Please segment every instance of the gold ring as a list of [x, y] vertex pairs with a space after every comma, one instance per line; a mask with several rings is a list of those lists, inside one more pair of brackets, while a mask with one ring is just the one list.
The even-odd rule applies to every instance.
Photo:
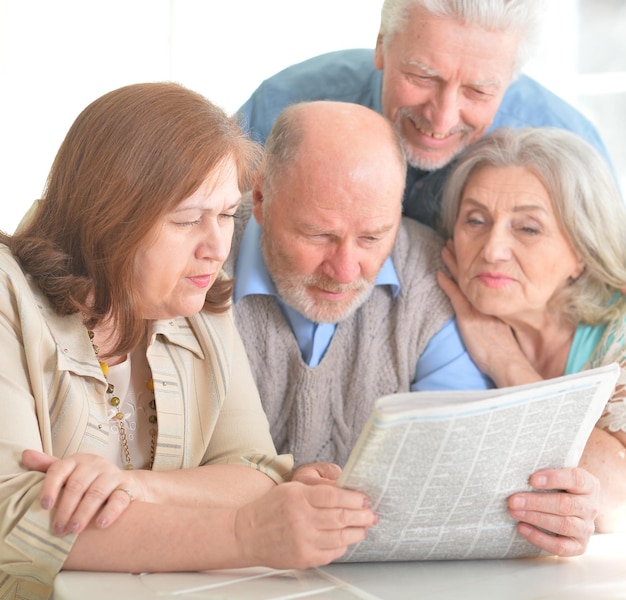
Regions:
[[131, 490], [125, 487], [119, 487], [114, 491], [120, 491], [125, 493], [128, 497], [130, 502], [131, 502], [135, 499], [133, 494]]

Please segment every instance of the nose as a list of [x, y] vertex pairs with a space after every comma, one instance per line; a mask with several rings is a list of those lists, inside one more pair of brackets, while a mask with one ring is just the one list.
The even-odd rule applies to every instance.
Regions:
[[434, 91], [427, 105], [424, 115], [432, 127], [433, 133], [445, 135], [455, 129], [459, 124], [459, 119], [460, 107], [458, 97], [458, 89], [453, 86], [442, 85]]
[[226, 228], [211, 220], [210, 224], [205, 227], [196, 252], [197, 257], [212, 260], [218, 262], [224, 262], [228, 256], [230, 250], [232, 238], [232, 228]]
[[512, 256], [511, 233], [503, 226], [494, 226], [486, 233], [484, 243], [481, 254], [487, 262], [492, 263], [504, 262], [510, 260]]
[[358, 249], [354, 248], [348, 243], [342, 243], [334, 247], [332, 253], [327, 257], [322, 266], [323, 272], [328, 276], [338, 283], [345, 284], [353, 282], [360, 275], [360, 265], [358, 253]]

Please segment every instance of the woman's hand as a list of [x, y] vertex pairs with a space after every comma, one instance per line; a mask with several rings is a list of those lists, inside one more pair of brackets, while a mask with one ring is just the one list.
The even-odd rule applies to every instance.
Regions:
[[342, 470], [338, 465], [331, 463], [317, 462], [319, 463], [309, 463], [298, 466], [292, 471], [289, 477], [289, 481], [295, 481], [309, 485], [328, 484], [335, 484]]
[[530, 484], [538, 490], [551, 490], [539, 493], [525, 492], [512, 495], [508, 500], [509, 514], [518, 521], [518, 532], [527, 540], [546, 551], [559, 556], [574, 556], [584, 553], [590, 538], [594, 531], [594, 522], [599, 510], [599, 482], [590, 472], [580, 468], [566, 468], [562, 469], [544, 470], [533, 474], [530, 479]]
[[306, 485], [296, 482], [288, 482], [277, 486], [257, 500], [237, 510], [235, 515], [234, 532], [242, 559], [247, 564], [256, 565], [260, 564], [276, 568], [308, 568], [327, 564], [343, 555], [348, 546], [364, 539], [368, 528], [375, 525], [379, 519], [369, 507], [369, 501], [362, 493], [339, 488], [333, 485]]
[[77, 454], [61, 459], [33, 450], [25, 450], [22, 454], [22, 464], [25, 468], [46, 473], [40, 494], [40, 501], [43, 508], [48, 509], [56, 508], [52, 523], [52, 529], [58, 535], [81, 533], [91, 520], [96, 516], [95, 525], [100, 528], [110, 526], [130, 504], [133, 499], [143, 499], [143, 490], [138, 479], [133, 472], [123, 470], [102, 457], [90, 454]]
[[479, 312], [471, 303], [456, 283], [457, 265], [452, 241], [449, 241], [442, 251], [442, 260], [454, 278], [451, 278], [441, 270], [437, 274], [438, 284], [449, 299], [456, 315], [457, 324], [466, 349], [479, 370], [490, 377], [498, 387], [504, 387], [523, 384], [541, 380], [540, 376], [534, 369], [522, 351], [511, 328], [498, 318]]

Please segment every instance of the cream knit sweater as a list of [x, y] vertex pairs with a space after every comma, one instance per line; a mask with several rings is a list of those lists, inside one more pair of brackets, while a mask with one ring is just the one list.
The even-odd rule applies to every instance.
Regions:
[[[438, 285], [435, 274], [442, 266], [440, 255], [442, 241], [432, 230], [415, 221], [404, 218], [392, 254], [392, 259], [401, 283], [400, 294], [394, 299], [389, 286], [376, 286], [367, 302], [350, 317], [340, 323], [320, 364], [312, 369], [303, 361], [296, 339], [274, 296], [252, 295], [242, 298], [235, 307], [235, 319], [246, 348], [277, 450], [282, 453], [293, 453], [296, 464], [319, 461], [329, 461], [344, 465], [375, 400], [382, 395], [408, 391], [413, 379], [418, 358], [432, 337], [453, 314], [450, 304]], [[239, 210], [232, 250], [224, 270], [232, 276], [243, 231], [250, 217], [251, 203], [245, 202]]]

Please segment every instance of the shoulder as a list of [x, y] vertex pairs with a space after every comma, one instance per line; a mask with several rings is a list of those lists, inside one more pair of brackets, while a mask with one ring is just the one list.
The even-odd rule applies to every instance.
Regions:
[[19, 263], [6, 245], [0, 243], [0, 277], [2, 293], [1, 295], [5, 300], [9, 296], [21, 295], [28, 291], [28, 295], [35, 295], [36, 289], [32, 289], [28, 277], [22, 269]]
[[8, 247], [4, 244], [0, 244], [0, 272], [6, 277], [18, 276], [24, 278], [24, 274], [17, 261]]
[[229, 310], [223, 313], [210, 313], [204, 310], [188, 318], [179, 318], [179, 331], [183, 330], [182, 321], [187, 321], [193, 337], [186, 342], [180, 339], [177, 340], [178, 345], [192, 351], [197, 350], [197, 343], [202, 353], [198, 358], [203, 362], [208, 360], [219, 365], [219, 370], [223, 376], [230, 372], [233, 365], [233, 357], [238, 340], [238, 336], [231, 307]]
[[323, 79], [327, 79], [332, 75], [341, 71], [359, 71], [365, 67], [374, 68], [373, 63], [374, 50], [370, 49], [350, 49], [334, 51], [322, 54], [291, 65], [265, 80], [265, 83], [272, 82], [277, 85], [282, 81], [292, 79], [302, 79], [311, 75], [316, 75]]
[[394, 264], [398, 270], [406, 270], [403, 265], [409, 265], [409, 270], [414, 269], [417, 264], [421, 264], [430, 271], [438, 270], [441, 266], [441, 253], [444, 243], [444, 238], [431, 228], [411, 218], [403, 217], [394, 248], [393, 252]]
[[221, 313], [213, 313], [203, 310], [196, 314], [186, 318], [178, 317], [180, 321], [187, 320], [195, 334], [204, 345], [213, 346], [226, 346], [231, 342], [235, 329], [232, 307], [226, 311]]
[[242, 125], [259, 141], [264, 143], [275, 119], [284, 107], [300, 101], [333, 100], [359, 103], [378, 110], [381, 77], [373, 63], [373, 49], [350, 49], [323, 54], [290, 66], [263, 81], [238, 112]]
[[543, 127], [547, 126], [563, 128], [578, 134], [607, 156], [604, 145], [594, 124], [579, 110], [546, 88], [534, 79], [526, 75], [521, 75], [518, 79], [511, 83], [503, 99], [492, 125], [491, 129], [504, 126], [517, 127]]

